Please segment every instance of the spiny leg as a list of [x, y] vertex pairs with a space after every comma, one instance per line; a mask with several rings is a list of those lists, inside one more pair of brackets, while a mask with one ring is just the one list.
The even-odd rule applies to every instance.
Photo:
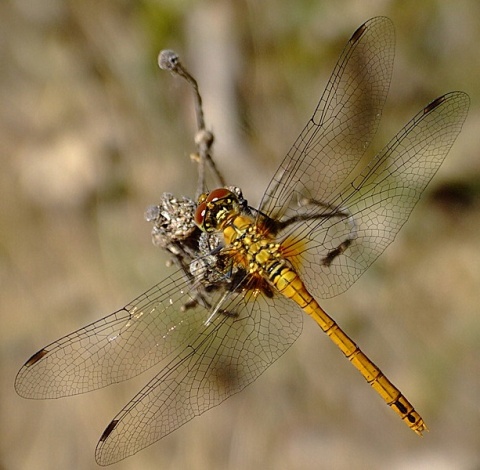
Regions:
[[303, 198], [298, 201], [299, 207], [305, 207], [310, 205], [322, 208], [325, 212], [309, 214], [298, 214], [287, 219], [281, 222], [276, 223], [275, 230], [278, 232], [295, 223], [336, 218], [347, 220], [350, 224], [351, 228], [350, 232], [347, 237], [338, 245], [334, 248], [328, 251], [327, 255], [321, 260], [322, 265], [328, 267], [335, 259], [346, 251], [357, 237], [357, 232], [355, 220], [352, 214], [345, 208], [307, 198]]

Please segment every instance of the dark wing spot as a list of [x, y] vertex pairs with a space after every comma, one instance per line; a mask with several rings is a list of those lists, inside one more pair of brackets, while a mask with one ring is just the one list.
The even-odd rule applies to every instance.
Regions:
[[354, 32], [349, 41], [350, 43], [354, 43], [358, 41], [362, 36], [364, 33], [366, 29], [366, 28], [365, 24], [363, 24]]
[[109, 436], [116, 426], [118, 424], [119, 420], [112, 420], [105, 430], [104, 431], [99, 441], [100, 442], [104, 442]]
[[424, 114], [428, 114], [430, 112], [438, 106], [443, 102], [446, 100], [445, 96], [441, 96], [430, 103], [424, 108]]
[[46, 355], [49, 351], [46, 349], [42, 349], [36, 353], [25, 363], [25, 367], [29, 367], [35, 364], [36, 363]]

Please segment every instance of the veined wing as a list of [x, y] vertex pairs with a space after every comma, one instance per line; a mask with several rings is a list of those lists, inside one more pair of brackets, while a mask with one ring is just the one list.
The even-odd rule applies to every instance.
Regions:
[[272, 299], [262, 295], [256, 296], [252, 290], [237, 294], [233, 293], [220, 307], [229, 314], [218, 313], [212, 320], [197, 336], [186, 343], [173, 360], [163, 367], [160, 373], [137, 394], [114, 419], [106, 429], [97, 445], [96, 460], [101, 465], [108, 465], [123, 459], [154, 443], [190, 420], [222, 402], [230, 396], [240, 391], [258, 377], [270, 365], [286, 351], [301, 333], [303, 322], [303, 314], [292, 302], [277, 293]]
[[302, 197], [324, 201], [343, 183], [362, 157], [376, 132], [387, 95], [392, 75], [394, 55], [394, 28], [390, 19], [383, 17], [377, 17], [368, 21], [357, 29], [348, 42], [341, 55], [312, 117], [284, 159], [270, 183], [258, 208], [265, 214], [276, 219], [287, 218], [292, 215], [289, 211], [289, 204]]
[[[182, 312], [184, 306], [195, 298], [196, 291], [192, 290], [185, 278], [183, 271], [178, 271], [137, 298], [123, 308], [54, 342], [42, 349], [30, 358], [20, 370], [15, 381], [15, 389], [22, 397], [35, 399], [56, 398], [83, 393], [131, 378], [148, 369], [172, 353], [184, 343], [190, 341], [204, 328], [204, 323], [209, 316], [208, 309], [198, 304]], [[211, 296], [209, 301], [213, 302], [215, 297]]]
[[293, 254], [293, 261], [310, 291], [320, 297], [334, 296], [346, 290], [390, 244], [409, 216], [424, 190], [441, 165], [459, 133], [468, 113], [469, 96], [462, 92], [451, 92], [433, 101], [415, 116], [363, 170], [358, 176], [338, 189], [328, 201], [328, 205], [307, 204], [297, 209], [307, 219], [289, 226], [286, 251]]

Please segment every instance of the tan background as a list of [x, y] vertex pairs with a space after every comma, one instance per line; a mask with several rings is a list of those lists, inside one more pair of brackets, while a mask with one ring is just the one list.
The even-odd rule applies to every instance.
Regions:
[[[184, 84], [156, 68], [156, 54], [165, 46], [177, 50], [199, 80], [204, 95], [207, 123], [217, 136], [216, 157], [229, 182], [241, 186], [254, 205], [275, 168], [311, 114], [344, 43], [361, 23], [374, 15], [390, 16], [396, 25], [397, 43], [394, 77], [375, 148], [379, 149], [410, 117], [436, 96], [454, 89], [466, 90], [473, 100], [469, 118], [458, 141], [417, 209], [395, 242], [361, 280], [345, 294], [324, 304], [330, 312], [415, 404], [432, 430], [422, 440], [409, 431], [308, 319], [303, 334], [291, 350], [248, 389], [148, 449], [114, 467], [118, 469], [322, 469], [480, 468], [480, 243], [480, 170], [479, 141], [480, 3], [473, 1], [239, 1], [196, 1], [8, 0], [0, 2], [0, 238], [0, 353], [0, 469], [96, 469], [93, 454], [97, 439], [114, 414], [146, 383], [151, 373], [126, 383], [79, 397], [52, 401], [27, 401], [14, 394], [13, 383], [17, 370], [32, 353], [57, 338], [124, 305], [166, 275], [164, 255], [150, 244], [150, 225], [143, 221], [143, 210], [165, 191], [194, 195], [196, 170], [189, 160], [194, 126], [191, 96]], [[453, 181], [464, 185], [462, 201], [433, 198], [434, 191]]]

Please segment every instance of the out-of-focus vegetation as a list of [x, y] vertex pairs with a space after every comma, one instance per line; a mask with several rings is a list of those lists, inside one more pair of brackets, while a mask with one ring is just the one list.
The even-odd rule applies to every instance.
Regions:
[[356, 27], [370, 17], [383, 14], [393, 19], [398, 36], [394, 77], [375, 148], [379, 149], [410, 117], [436, 96], [454, 89], [466, 90], [473, 100], [469, 118], [450, 155], [396, 242], [349, 292], [326, 303], [328, 310], [415, 404], [432, 431], [421, 439], [408, 431], [313, 324], [306, 318], [303, 336], [281, 360], [247, 390], [143, 452], [117, 465], [115, 469], [366, 468], [478, 468], [480, 365], [479, 127], [480, 6], [477, 2], [407, 1], [201, 1], [5, 0], [0, 3], [0, 172], [1, 276], [0, 466], [8, 469], [95, 468], [93, 453], [96, 441], [112, 417], [153, 374], [91, 394], [52, 402], [25, 401], [12, 390], [16, 371], [33, 352], [61, 336], [116, 309], [168, 274], [163, 254], [150, 243], [150, 226], [143, 219], [143, 209], [165, 191], [194, 196], [196, 167], [190, 162], [195, 124], [191, 94], [185, 84], [155, 67], [159, 49], [174, 48], [197, 77], [204, 97], [207, 123], [216, 135], [215, 156], [229, 183], [241, 186], [252, 204], [257, 202], [272, 173], [311, 114], [342, 47]]

